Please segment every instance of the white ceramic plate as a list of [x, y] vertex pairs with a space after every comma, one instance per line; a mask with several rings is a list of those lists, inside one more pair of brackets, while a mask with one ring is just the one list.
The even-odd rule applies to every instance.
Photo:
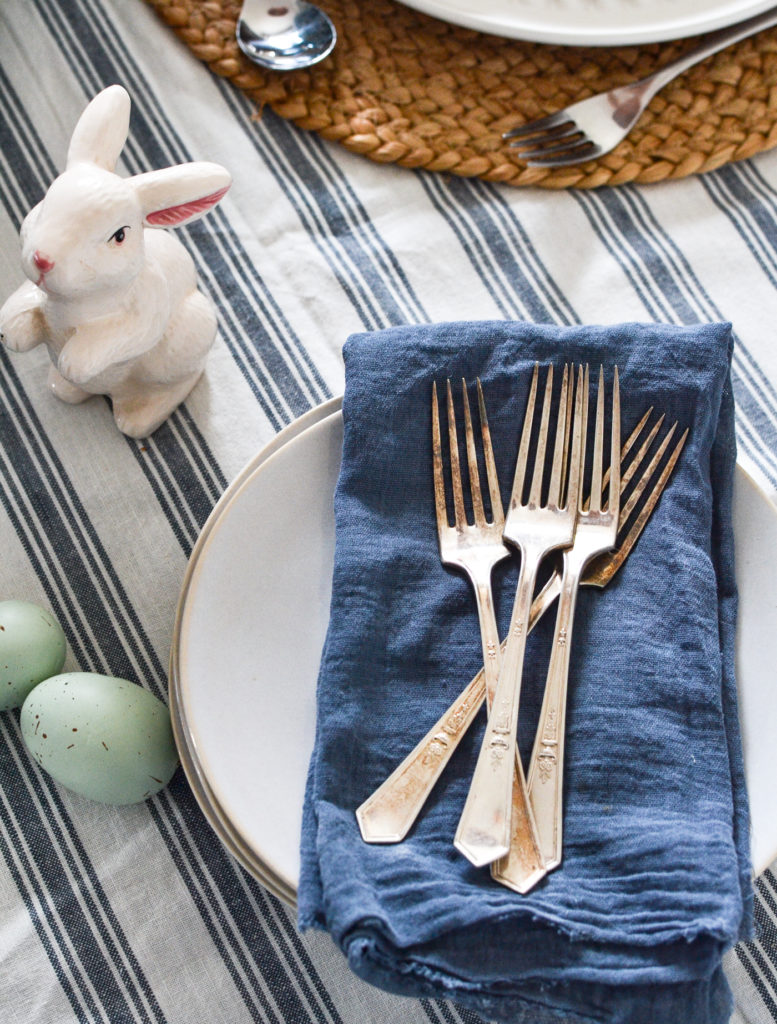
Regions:
[[735, 23], [770, 8], [775, 0], [477, 0], [402, 0], [406, 5], [446, 21], [493, 34], [545, 43], [594, 46], [628, 45], [688, 37]]
[[[213, 512], [194, 551], [180, 601], [171, 665], [171, 701], [182, 760], [207, 817], [226, 845], [257, 878], [288, 903], [293, 901], [299, 874], [299, 837], [306, 772], [315, 729], [315, 683], [327, 624], [334, 545], [332, 503], [342, 444], [342, 418], [333, 402], [309, 417], [307, 428], [277, 440], [246, 467]], [[735, 524], [738, 554], [737, 571], [741, 597], [737, 659], [743, 733], [753, 821], [752, 854], [757, 873], [777, 857], [777, 818], [772, 814], [777, 702], [770, 691], [771, 668], [777, 661], [777, 583], [762, 552], [777, 550], [777, 512], [742, 470], [738, 470], [735, 489]]]

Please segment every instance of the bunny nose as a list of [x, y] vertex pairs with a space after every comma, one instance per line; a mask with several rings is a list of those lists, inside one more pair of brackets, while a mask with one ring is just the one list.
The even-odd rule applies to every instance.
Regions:
[[44, 274], [50, 271], [54, 266], [54, 262], [36, 250], [33, 255], [33, 261], [37, 269]]

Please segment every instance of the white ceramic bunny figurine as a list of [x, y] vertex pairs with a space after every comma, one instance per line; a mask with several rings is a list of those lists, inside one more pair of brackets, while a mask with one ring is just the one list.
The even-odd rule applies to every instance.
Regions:
[[53, 182], [43, 200], [25, 218], [21, 231], [23, 269], [29, 279], [0, 308], [0, 332], [4, 344], [14, 351], [25, 351], [45, 342], [50, 353], [49, 386], [65, 402], [78, 403], [95, 394], [110, 395], [117, 427], [130, 436], [143, 437], [153, 432], [187, 396], [201, 374], [218, 326], [212, 302], [198, 291], [193, 260], [179, 240], [161, 228], [185, 224], [208, 212], [223, 196], [232, 182], [227, 171], [215, 163], [195, 162], [123, 178], [113, 171], [129, 131], [130, 97], [122, 87], [114, 84], [97, 95], [82, 113], [71, 139], [65, 171]]

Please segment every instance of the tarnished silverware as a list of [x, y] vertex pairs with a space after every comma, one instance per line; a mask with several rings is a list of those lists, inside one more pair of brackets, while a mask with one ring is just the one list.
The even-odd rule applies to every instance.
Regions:
[[[419, 814], [434, 785], [475, 717], [485, 698], [485, 677], [482, 669], [395, 770], [364, 802], [356, 812], [364, 841], [375, 843], [396, 843], [404, 838]], [[679, 458], [687, 436], [685, 432], [664, 463], [665, 454], [677, 427], [676, 422], [663, 438], [636, 482], [620, 512], [617, 548], [595, 558], [584, 571], [582, 585], [603, 588], [612, 580], [634, 547], [658, 502]], [[663, 424], [663, 416], [659, 417], [645, 435], [653, 410], [649, 408], [624, 443], [621, 455], [621, 489], [622, 493], [644, 463]], [[555, 572], [533, 602], [530, 623], [530, 630], [558, 598], [561, 577]]]
[[[453, 522], [451, 526], [445, 486], [443, 449], [436, 382], [432, 394], [432, 445], [436, 520], [441, 561], [445, 565], [457, 567], [465, 572], [473, 585], [480, 628], [487, 701], [489, 708], [495, 692], [501, 660], [501, 650], [495, 616], [491, 580], [493, 566], [511, 555], [503, 540], [504, 516], [482, 387], [478, 378], [477, 388], [480, 431], [491, 515], [487, 519], [481, 487], [475, 439], [466, 382], [461, 380], [465, 435], [465, 448], [472, 507], [472, 523], [468, 521], [464, 498], [456, 422], [450, 380], [447, 384], [448, 459], [453, 507]], [[514, 832], [516, 847], [514, 873], [524, 892], [545, 874], [539, 852], [535, 828], [528, 801], [522, 762], [517, 758]], [[382, 841], [398, 841], [402, 836], [390, 831], [394, 817], [391, 806], [379, 801], [359, 808], [357, 816], [363, 835], [373, 841], [378, 833]], [[406, 785], [397, 787], [393, 795], [407, 807], [417, 799], [412, 787], [416, 777], [410, 772], [402, 777]], [[441, 759], [427, 761], [430, 771], [423, 779], [423, 789], [434, 784], [447, 761]], [[446, 734], [443, 730], [436, 738], [437, 747], [445, 745]], [[380, 818], [383, 810], [389, 810], [388, 820]]]
[[[553, 384], [553, 368], [549, 365], [537, 440], [532, 443], [539, 366], [535, 366], [519, 449], [511, 498], [505, 518], [504, 538], [520, 549], [521, 561], [517, 590], [499, 679], [478, 759], [453, 844], [474, 866], [483, 866], [505, 856], [510, 850], [513, 769], [517, 747], [516, 733], [525, 649], [534, 587], [539, 567], [549, 553], [571, 545], [574, 533], [580, 472], [581, 408], [580, 383], [577, 394], [568, 469], [565, 465], [566, 447], [567, 395], [570, 384], [574, 388], [574, 374], [565, 366], [558, 405], [550, 479], [544, 494]], [[531, 455], [534, 461], [528, 497], [523, 493]], [[562, 478], [567, 475], [567, 497], [562, 494]]]
[[547, 116], [519, 126], [504, 133], [502, 138], [512, 140], [511, 145], [519, 150], [519, 156], [531, 166], [552, 168], [573, 165], [597, 158], [613, 150], [632, 129], [655, 94], [681, 73], [715, 53], [762, 30], [777, 24], [777, 6], [767, 11], [707, 36], [701, 44], [647, 77], [580, 101]]
[[[617, 366], [614, 371], [610, 433], [609, 479], [604, 484], [604, 409], [605, 389], [603, 368], [600, 368], [591, 467], [590, 496], [588, 502], [582, 501], [582, 487], [578, 491], [578, 509], [573, 545], [564, 551], [555, 628], [541, 712], [528, 774], [533, 809], [535, 813], [542, 854], [549, 871], [561, 863], [564, 750], [568, 677], [577, 591], [585, 567], [595, 556], [613, 548], [617, 537], [620, 497], [620, 402]], [[589, 384], [587, 367], [583, 390], [581, 463], [585, 467]], [[510, 870], [510, 855], [497, 865], [495, 877]], [[605, 486], [608, 492], [606, 506], [604, 502]]]

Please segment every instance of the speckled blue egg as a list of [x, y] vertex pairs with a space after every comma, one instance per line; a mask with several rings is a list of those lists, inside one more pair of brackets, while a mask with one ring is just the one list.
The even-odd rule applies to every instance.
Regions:
[[31, 690], [43, 680], [60, 672], [66, 658], [66, 641], [62, 628], [50, 612], [32, 603], [19, 600], [0, 601], [0, 711], [20, 707]]
[[37, 763], [56, 780], [70, 790], [97, 801], [119, 805], [137, 803], [155, 794], [169, 782], [179, 762], [167, 707], [149, 691], [130, 681], [93, 673], [71, 672], [52, 677], [39, 684], [25, 700], [21, 714], [21, 728], [24, 741]]

